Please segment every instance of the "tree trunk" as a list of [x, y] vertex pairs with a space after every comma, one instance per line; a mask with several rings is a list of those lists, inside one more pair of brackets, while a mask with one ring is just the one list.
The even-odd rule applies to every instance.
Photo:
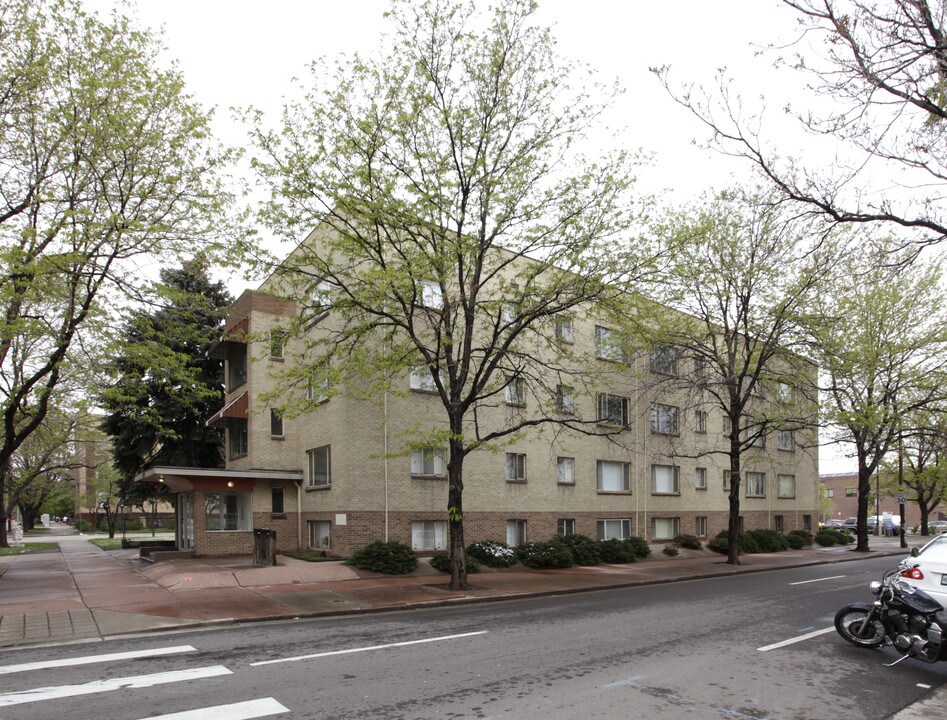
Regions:
[[728, 556], [727, 563], [733, 565], [740, 565], [738, 539], [740, 531], [739, 525], [740, 509], [739, 491], [740, 487], [740, 466], [741, 458], [738, 431], [738, 422], [731, 421], [730, 458], [730, 484], [728, 530]]
[[854, 550], [860, 552], [868, 552], [869, 548], [867, 518], [868, 500], [871, 491], [871, 470], [868, 466], [862, 449], [858, 447], [858, 473], [859, 479], [856, 539], [856, 546]]
[[[448, 467], [449, 488], [448, 501], [449, 535], [451, 559], [451, 578], [448, 588], [452, 590], [469, 590], [465, 548], [463, 517], [463, 481], [462, 474], [463, 462], [465, 455], [459, 442], [451, 440]], [[458, 437], [460, 433], [455, 433], [453, 437]]]

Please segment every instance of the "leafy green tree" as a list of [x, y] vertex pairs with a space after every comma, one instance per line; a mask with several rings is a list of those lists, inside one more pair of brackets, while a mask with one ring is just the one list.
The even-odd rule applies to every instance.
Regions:
[[925, 536], [929, 534], [928, 522], [931, 514], [947, 497], [947, 430], [944, 426], [944, 419], [941, 412], [931, 412], [925, 408], [905, 419], [905, 425], [898, 439], [895, 459], [885, 459], [882, 468], [882, 476], [888, 481], [889, 495], [902, 488], [909, 491], [909, 500], [917, 503], [920, 513], [920, 533]]
[[133, 483], [134, 476], [148, 467], [158, 465], [214, 468], [222, 466], [223, 435], [219, 429], [206, 426], [206, 421], [223, 405], [223, 361], [208, 356], [208, 347], [219, 335], [233, 299], [222, 283], [210, 278], [206, 261], [199, 258], [184, 263], [181, 268], [161, 270], [161, 283], [154, 288], [154, 304], [131, 314], [125, 325], [117, 355], [110, 366], [112, 381], [102, 393], [100, 403], [107, 413], [101, 427], [111, 439], [114, 464], [120, 476], [121, 496], [125, 504], [140, 506], [163, 498], [167, 490], [160, 485]]
[[[482, 14], [469, 4], [430, 0], [421, 4], [395, 1], [389, 16], [395, 26], [387, 56], [341, 62], [325, 88], [319, 66], [314, 66], [315, 89], [283, 112], [286, 125], [282, 133], [266, 132], [258, 116], [254, 136], [260, 152], [254, 162], [274, 196], [265, 216], [273, 229], [291, 239], [301, 230], [320, 230], [275, 269], [274, 286], [296, 299], [301, 308], [299, 332], [320, 321], [305, 355], [311, 361], [286, 381], [317, 380], [327, 372], [340, 381], [379, 390], [407, 368], [424, 368], [442, 405], [441, 429], [425, 433], [416, 444], [448, 448], [446, 509], [450, 532], [451, 588], [467, 588], [463, 515], [464, 461], [475, 450], [500, 447], [526, 429], [559, 424], [581, 432], [605, 432], [595, 418], [555, 412], [555, 387], [584, 383], [575, 358], [582, 349], [554, 341], [553, 319], [615, 313], [625, 299], [620, 289], [646, 267], [632, 250], [619, 251], [617, 240], [631, 237], [636, 219], [629, 195], [636, 160], [626, 152], [611, 152], [596, 160], [582, 157], [577, 149], [603, 106], [589, 95], [600, 88], [557, 55], [549, 30], [535, 25], [533, 1], [509, 0]], [[529, 394], [528, 412], [502, 415], [506, 388]]]
[[837, 429], [834, 441], [854, 446], [858, 470], [858, 522], [856, 551], [869, 551], [867, 520], [872, 477], [886, 456], [895, 449], [911, 418], [923, 411], [932, 412], [944, 410], [947, 363], [947, 297], [942, 287], [942, 268], [939, 262], [916, 263], [908, 273], [901, 269], [912, 250], [897, 251], [891, 241], [861, 240], [849, 255], [844, 274], [840, 274], [819, 298], [812, 323], [813, 351], [822, 369], [823, 413], [826, 423]]
[[[218, 211], [228, 198], [215, 179], [224, 155], [209, 147], [209, 116], [189, 98], [177, 70], [161, 70], [160, 45], [118, 13], [106, 19], [85, 12], [77, 0], [0, 0], [0, 198], [0, 490], [9, 474], [12, 457], [27, 438], [42, 425], [68, 369], [85, 364], [82, 354], [103, 342], [99, 335], [110, 325], [109, 311], [122, 295], [137, 295], [141, 264], [191, 251], [197, 238], [211, 246], [224, 224]], [[0, 521], [0, 547], [6, 544], [6, 524]]]
[[[657, 290], [660, 301], [683, 312], [671, 314], [662, 306], [637, 315], [640, 331], [652, 348], [650, 369], [659, 386], [674, 391], [695, 411], [719, 410], [724, 418], [725, 447], [702, 453], [726, 455], [729, 471], [728, 563], [739, 564], [738, 545], [742, 459], [746, 452], [776, 438], [779, 432], [800, 450], [814, 449], [817, 400], [812, 391], [816, 367], [800, 354], [804, 312], [818, 295], [832, 265], [833, 244], [823, 237], [820, 225], [793, 217], [773, 196], [731, 190], [686, 211], [676, 213], [655, 232], [665, 240], [665, 268]], [[671, 454], [683, 452], [669, 441]]]

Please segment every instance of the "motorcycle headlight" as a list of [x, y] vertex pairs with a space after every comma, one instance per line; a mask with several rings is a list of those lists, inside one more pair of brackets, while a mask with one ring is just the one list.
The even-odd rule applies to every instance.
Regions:
[[874, 595], [878, 595], [882, 588], [882, 583], [876, 580], [871, 582], [869, 586], [870, 590]]

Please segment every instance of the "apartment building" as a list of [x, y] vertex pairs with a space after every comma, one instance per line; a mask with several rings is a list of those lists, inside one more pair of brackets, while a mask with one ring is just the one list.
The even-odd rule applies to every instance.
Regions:
[[[423, 552], [447, 548], [447, 448], [418, 446], [419, 431], [446, 426], [446, 416], [427, 367], [403, 368], [383, 391], [369, 392], [355, 380], [329, 387], [315, 379], [295, 386], [284, 383], [288, 370], [308, 362], [307, 339], [330, 331], [334, 319], [331, 307], [313, 317], [299, 338], [284, 333], [308, 303], [271, 278], [258, 290], [245, 292], [234, 304], [216, 353], [226, 361], [226, 406], [209, 422], [227, 425], [226, 469], [151, 468], [143, 479], [167, 483], [178, 496], [178, 545], [206, 556], [251, 552], [254, 528], [275, 530], [278, 549], [311, 548], [345, 556], [375, 539], [395, 539]], [[686, 375], [690, 361], [663, 348], [630, 352], [615, 342], [615, 329], [591, 312], [574, 312], [548, 323], [550, 342], [534, 352], [568, 346], [572, 359], [584, 358], [566, 382], [535, 382], [515, 376], [478, 410], [477, 423], [495, 425], [533, 414], [595, 419], [590, 433], [551, 423], [528, 428], [501, 443], [471, 453], [464, 464], [464, 517], [467, 542], [492, 539], [514, 544], [574, 533], [605, 539], [638, 535], [660, 545], [682, 532], [706, 539], [727, 528], [729, 484], [726, 417], [697, 394], [660, 379]], [[818, 518], [819, 467], [809, 432], [784, 430], [768, 434], [743, 454], [741, 517], [745, 528], [811, 529]], [[290, 392], [308, 401], [300, 414], [282, 413], [276, 405]]]

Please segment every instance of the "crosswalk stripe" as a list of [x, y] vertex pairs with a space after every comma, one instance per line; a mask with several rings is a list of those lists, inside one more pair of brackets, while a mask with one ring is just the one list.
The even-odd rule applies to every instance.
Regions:
[[192, 645], [158, 648], [147, 650], [95, 655], [39, 662], [26, 663], [14, 665], [0, 666], [0, 675], [43, 669], [75, 666], [102, 662], [106, 662], [162, 656], [197, 651]]
[[122, 689], [141, 689], [156, 685], [233, 674], [225, 667], [219, 665], [200, 668], [94, 681], [80, 685], [55, 686], [33, 689], [19, 692], [0, 694], [0, 707], [92, 694]]
[[158, 716], [150, 716], [147, 720], [250, 720], [288, 712], [290, 710], [271, 697], [249, 701], [204, 708], [188, 711]]

